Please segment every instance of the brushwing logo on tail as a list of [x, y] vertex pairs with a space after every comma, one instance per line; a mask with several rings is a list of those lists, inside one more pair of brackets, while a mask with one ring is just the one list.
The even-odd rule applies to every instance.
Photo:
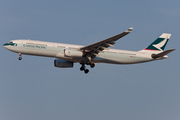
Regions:
[[152, 46], [153, 46], [158, 49], [158, 50], [163, 51], [162, 48], [166, 43], [167, 41], [167, 36], [164, 40], [157, 44], [153, 44]]
[[171, 35], [172, 34], [164, 33], [151, 44], [146, 48], [143, 50], [154, 51], [164, 51], [166, 45]]

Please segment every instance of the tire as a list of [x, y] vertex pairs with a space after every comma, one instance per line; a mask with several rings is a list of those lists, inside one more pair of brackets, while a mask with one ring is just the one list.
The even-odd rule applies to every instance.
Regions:
[[89, 66], [92, 68], [96, 67], [95, 66], [95, 64], [93, 63]]
[[22, 60], [22, 57], [19, 57], [19, 60]]
[[84, 72], [87, 74], [88, 72], [89, 74], [89, 70], [87, 68]]
[[86, 69], [83, 67], [80, 68], [81, 72], [82, 71]]

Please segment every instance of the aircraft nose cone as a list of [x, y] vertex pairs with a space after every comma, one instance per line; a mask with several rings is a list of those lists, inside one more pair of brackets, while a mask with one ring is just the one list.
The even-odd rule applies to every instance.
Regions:
[[7, 43], [3, 44], [3, 47], [6, 48], [7, 48]]
[[5, 43], [4, 45], [3, 43], [3, 47], [7, 49], [9, 48], [10, 44], [9, 43]]

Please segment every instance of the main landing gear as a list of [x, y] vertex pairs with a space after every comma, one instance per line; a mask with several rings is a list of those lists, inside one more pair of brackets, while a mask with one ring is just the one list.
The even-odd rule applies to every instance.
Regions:
[[[80, 68], [81, 71], [84, 71], [85, 74], [89, 73], [89, 69], [86, 69], [85, 64], [84, 63], [80, 65], [82, 65]], [[95, 66], [95, 64], [93, 63], [89, 64], [86, 65], [90, 65], [91, 68], [94, 68]]]
[[83, 70], [86, 75], [89, 71], [90, 70], [86, 69], [85, 64], [82, 64], [82, 65], [80, 69], [82, 72]]
[[19, 57], [19, 58], [17, 59], [22, 60], [21, 53], [18, 53]]

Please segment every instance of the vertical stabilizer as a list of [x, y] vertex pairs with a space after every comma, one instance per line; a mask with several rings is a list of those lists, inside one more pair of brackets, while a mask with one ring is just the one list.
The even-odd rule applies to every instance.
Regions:
[[164, 51], [164, 49], [167, 43], [170, 38], [171, 34], [167, 33], [164, 33], [151, 44], [146, 48], [143, 50], [142, 49], [143, 52], [148, 51], [155, 51], [153, 52], [157, 51], [155, 52], [160, 52]]

